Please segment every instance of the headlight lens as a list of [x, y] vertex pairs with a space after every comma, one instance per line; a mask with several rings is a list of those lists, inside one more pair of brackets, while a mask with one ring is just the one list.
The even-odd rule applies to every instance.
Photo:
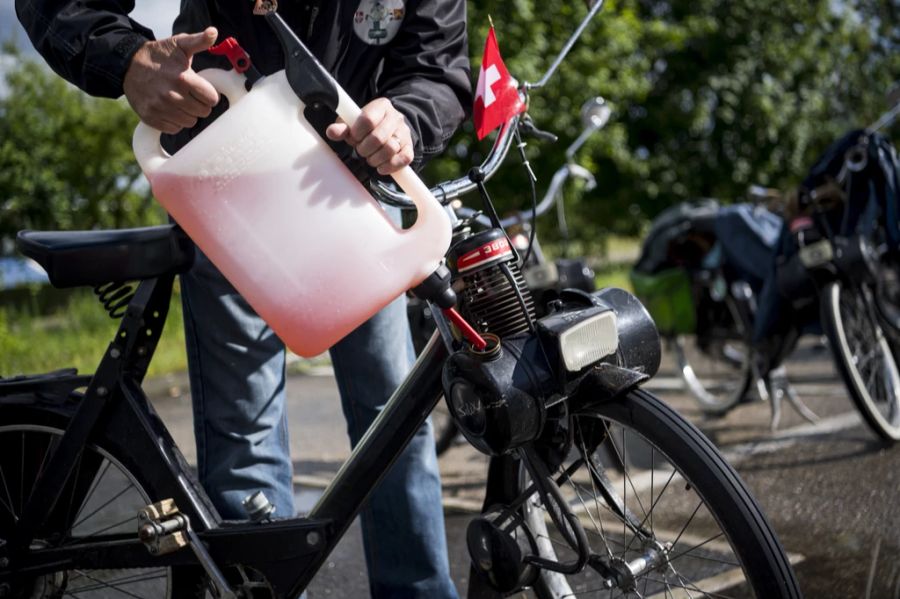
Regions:
[[592, 316], [578, 323], [561, 333], [559, 337], [560, 352], [567, 370], [571, 372], [576, 372], [601, 359], [616, 352], [618, 348], [618, 341], [617, 320], [615, 312], [610, 310]]

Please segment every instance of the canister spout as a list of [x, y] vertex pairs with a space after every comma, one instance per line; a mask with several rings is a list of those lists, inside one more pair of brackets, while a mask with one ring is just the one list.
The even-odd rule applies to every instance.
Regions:
[[337, 112], [339, 101], [338, 86], [332, 77], [278, 14], [273, 11], [265, 14], [265, 18], [274, 31], [282, 46], [285, 58], [285, 71], [289, 85], [301, 101], [306, 105], [321, 104]]

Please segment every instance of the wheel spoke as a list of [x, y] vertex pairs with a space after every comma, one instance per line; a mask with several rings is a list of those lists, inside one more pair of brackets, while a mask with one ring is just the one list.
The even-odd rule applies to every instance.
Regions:
[[896, 426], [900, 425], [900, 406], [898, 403], [896, 396], [890, 401], [888, 416], [888, 419], [892, 426]]
[[87, 578], [96, 584], [83, 586], [72, 589], [67, 589], [69, 593], [74, 595], [97, 590], [103, 588], [111, 588], [115, 586], [121, 586], [161, 579], [167, 575], [166, 569], [158, 569], [150, 572], [142, 572], [138, 574], [131, 575], [116, 579], [100, 581], [94, 579], [81, 570], [76, 570], [78, 576], [70, 579], [69, 584], [73, 581], [79, 578]]
[[[623, 514], [627, 514], [627, 482], [628, 476], [627, 472], [628, 464], [626, 460], [627, 456], [627, 446], [625, 440], [625, 427], [622, 427], [622, 449], [623, 455], [620, 461], [623, 467], [623, 495], [622, 500]], [[627, 538], [627, 522], [625, 518], [623, 518], [623, 538]]]
[[[663, 495], [666, 491], [670, 483], [674, 478], [677, 473], [677, 471], [673, 469], [660, 494], [656, 499], [652, 501], [649, 515], [651, 518], [656, 506], [661, 499]], [[646, 520], [641, 522], [640, 527], [642, 528]], [[631, 548], [630, 542], [626, 549], [626, 550]], [[652, 525], [651, 527], [651, 532], [653, 532]], [[652, 492], [651, 494], [651, 501], [652, 499]], [[653, 534], [654, 538], [655, 538], [655, 533]]]
[[98, 586], [94, 588], [102, 588], [107, 589], [107, 588], [127, 596], [137, 599], [145, 599], [143, 597], [117, 587], [112, 586], [105, 581], [92, 576], [83, 571], [78, 571], [82, 576], [98, 584]]
[[[720, 533], [701, 542], [687, 549], [668, 558], [670, 563], [689, 553], [714, 541], [719, 538], [724, 536], [724, 532], [720, 532]], [[673, 543], [672, 547], [674, 550], [675, 543]]]
[[70, 522], [73, 521], [71, 512], [73, 508], [75, 496], [78, 487], [77, 482], [79, 478], [84, 457], [83, 451], [78, 457], [78, 462], [73, 474], [68, 483], [72, 486], [71, 495], [66, 513], [66, 522]]
[[[627, 506], [627, 487], [630, 485], [636, 496], [638, 495], [628, 473], [627, 458], [627, 446], [625, 440], [625, 427], [622, 427], [622, 454], [616, 444], [611, 442], [610, 445], [623, 469], [623, 491], [621, 508], [623, 525], [635, 529], [634, 523], [629, 522], [629, 512]], [[595, 476], [602, 479], [601, 473], [591, 459], [586, 460], [590, 475]], [[638, 499], [639, 506], [645, 516], [647, 515], [639, 498]], [[627, 531], [623, 529], [623, 536], [627, 536]]]
[[60, 546], [69, 546], [77, 543], [81, 543], [100, 535], [108, 531], [124, 525], [130, 522], [134, 521], [134, 516], [128, 516], [120, 521], [110, 524], [99, 530], [95, 531], [88, 535], [81, 537], [69, 537], [67, 540], [60, 544]]
[[70, 533], [77, 527], [84, 522], [88, 520], [93, 516], [134, 487], [133, 483], [123, 489], [104, 503], [93, 510], [93, 511], [76, 522], [71, 526], [68, 532]]
[[[609, 556], [613, 556], [606, 538], [606, 534], [603, 528], [602, 520], [600, 517], [600, 506], [595, 488], [593, 494], [595, 503], [597, 507], [597, 520], [595, 520], [590, 510], [582, 497], [577, 485], [569, 478], [570, 483], [580, 503], [584, 509], [592, 523], [596, 532], [603, 541], [606, 551]], [[592, 487], [595, 485], [592, 479]]]
[[[83, 501], [82, 501], [78, 511], [72, 520], [78, 520], [84, 508], [88, 503], [93, 495], [101, 480], [105, 477], [106, 473], [112, 464], [109, 460], [105, 460], [106, 463], [99, 475], [95, 476]], [[77, 523], [71, 525], [68, 532], [69, 532], [78, 525], [82, 521], [78, 521]]]
[[[634, 496], [637, 501], [645, 520], [646, 520], [648, 514], [641, 501], [640, 496], [635, 487], [632, 479], [629, 473], [629, 469], [627, 465], [627, 462], [623, 462], [624, 466], [624, 476], [632, 490]], [[623, 439], [625, 430], [623, 426]]]
[[688, 555], [691, 559], [695, 559], [713, 562], [735, 567], [740, 567], [741, 565], [739, 562], [723, 559], [707, 556], [709, 555], [689, 555], [690, 552], [697, 548], [701, 547], [705, 543], [701, 543], [693, 548], [683, 552], [669, 559], [670, 562], [685, 556]]
[[699, 588], [694, 584], [689, 583], [676, 573], [676, 575], [681, 583], [681, 584], [674, 583], [666, 579], [660, 579], [647, 576], [648, 579], [654, 582], [671, 587], [683, 589], [688, 592], [691, 597], [690, 592], [694, 591], [698, 593], [702, 593], [704, 597], [709, 597], [721, 599], [734, 599], [733, 595], [726, 595], [719, 593], [709, 591], [705, 591]]
[[[589, 476], [591, 483], [591, 489], [597, 511], [597, 520], [594, 524], [595, 529], [598, 529], [598, 533], [603, 540], [604, 546], [607, 552], [608, 556], [612, 557], [612, 553], [607, 540], [607, 536], [604, 530], [600, 510], [601, 505], [600, 500], [600, 493], [596, 486], [596, 482], [593, 476]], [[589, 453], [582, 437], [580, 440], [581, 452], [585, 463], [590, 467], [592, 453]], [[580, 500], [581, 497], [574, 483], [569, 476], [569, 482], [578, 495]], [[590, 516], [590, 512], [585, 505], [585, 508]], [[591, 519], [593, 523], [593, 517]]]
[[[51, 450], [54, 444], [52, 440], [47, 445], [35, 478], [35, 482], [40, 479], [42, 474], [43, 474], [47, 459], [47, 457], [53, 453]], [[34, 491], [34, 487], [33, 486], [29, 494], [28, 501], [30, 502], [32, 496]]]
[[4, 490], [6, 495], [7, 501], [3, 501], [0, 497], [0, 502], [4, 505], [12, 516], [14, 521], [18, 523], [18, 516], [17, 512], [13, 508], [13, 502], [12, 497], [7, 484], [5, 476], [1, 465], [0, 467], [0, 481], [2, 481]]
[[[622, 522], [624, 526], [632, 532], [632, 536], [636, 536], [640, 534], [640, 527], [636, 525], [636, 519], [632, 520], [624, 511], [624, 506], [618, 506], [614, 508], [608, 505], [608, 503], [604, 500], [604, 504], [598, 504], [602, 507], [617, 519]], [[575, 488], [586, 492], [590, 491], [583, 486], [579, 484], [575, 481], [571, 479], [570, 484]], [[627, 536], [627, 529], [623, 536]], [[594, 481], [592, 477], [592, 485]]]
[[20, 436], [21, 440], [20, 467], [19, 501], [19, 513], [23, 513], [24, 503], [24, 487], [25, 459], [25, 431], [22, 431]]
[[674, 549], [684, 533], [690, 525], [699, 510], [704, 504], [701, 499], [688, 520], [684, 525], [674, 541], [672, 543], [672, 548]]
[[655, 456], [655, 447], [651, 446], [651, 459], [650, 472], [651, 476], [650, 499], [651, 506], [649, 515], [650, 521], [649, 523], [651, 532], [655, 538], [655, 533], [653, 525], [653, 510], [655, 505], [654, 492]]

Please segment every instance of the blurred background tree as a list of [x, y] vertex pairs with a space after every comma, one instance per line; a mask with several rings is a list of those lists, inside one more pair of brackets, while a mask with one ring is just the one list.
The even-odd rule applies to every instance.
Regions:
[[[532, 162], [543, 189], [563, 159], [562, 151], [579, 132], [578, 111], [580, 104], [593, 95], [602, 94], [615, 108], [610, 124], [584, 148], [578, 158], [596, 174], [599, 187], [579, 199], [570, 196], [569, 222], [576, 238], [599, 241], [608, 233], [637, 234], [650, 217], [671, 204], [700, 196], [739, 201], [751, 183], [787, 189], [798, 182], [825, 146], [850, 128], [867, 126], [888, 107], [886, 95], [900, 74], [900, 7], [895, 3], [872, 0], [609, 0], [548, 86], [532, 94], [530, 112], [538, 126], [561, 135], [556, 144], [530, 143]], [[476, 77], [490, 14], [494, 19], [501, 49], [511, 73], [520, 80], [536, 81], [586, 11], [585, 3], [554, 0], [487, 0], [469, 3], [470, 45]], [[429, 167], [432, 180], [462, 172], [490, 146], [474, 142], [471, 125], [455, 138], [449, 154]], [[506, 168], [494, 178], [495, 200], [505, 208], [528, 206], [527, 181], [521, 168]], [[552, 216], [541, 232], [553, 236]]]
[[71, 229], [126, 226], [161, 222], [165, 215], [154, 201], [135, 161], [131, 147], [131, 136], [138, 119], [125, 102], [90, 98], [35, 61], [21, 57], [13, 47], [7, 45], [3, 52], [16, 64], [6, 75], [6, 92], [0, 100], [0, 240], [10, 240], [18, 230], [25, 228], [54, 228]]
[[[608, 127], [589, 141], [577, 158], [597, 175], [598, 188], [582, 197], [570, 192], [569, 219], [575, 238], [599, 242], [607, 233], [638, 235], [649, 218], [673, 203], [705, 195], [738, 201], [751, 183], [787, 188], [796, 183], [826, 145], [849, 128], [866, 126], [887, 108], [885, 97], [900, 73], [900, 6], [877, 0], [609, 0], [549, 84], [531, 95], [530, 112], [539, 127], [560, 135], [558, 143], [531, 142], [528, 149], [542, 192], [563, 159], [563, 150], [580, 131], [579, 106], [597, 93], [606, 97], [615, 110]], [[19, 56], [7, 77], [7, 93], [0, 98], [0, 240], [24, 227], [73, 228], [125, 226], [158, 222], [165, 216], [152, 200], [131, 153], [130, 141], [136, 120], [125, 102], [88, 98], [37, 63]], [[475, 80], [491, 14], [508, 68], [518, 80], [536, 81], [587, 11], [586, 3], [569, 0], [485, 0], [469, 2], [470, 46]], [[470, 121], [453, 139], [448, 152], [429, 166], [425, 178], [431, 182], [460, 175], [481, 160], [491, 141], [476, 142]], [[515, 153], [489, 186], [502, 210], [530, 206], [530, 190]], [[555, 231], [551, 215], [541, 233], [548, 242]]]

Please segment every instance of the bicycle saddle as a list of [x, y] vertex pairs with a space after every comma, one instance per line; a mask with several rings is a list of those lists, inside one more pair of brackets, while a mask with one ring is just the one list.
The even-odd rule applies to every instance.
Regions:
[[22, 254], [37, 261], [46, 271], [52, 285], [60, 288], [149, 279], [170, 273], [183, 272], [193, 264], [194, 246], [187, 236], [177, 225], [169, 224], [159, 226], [128, 229], [85, 231], [20, 231], [17, 236], [17, 246]]

